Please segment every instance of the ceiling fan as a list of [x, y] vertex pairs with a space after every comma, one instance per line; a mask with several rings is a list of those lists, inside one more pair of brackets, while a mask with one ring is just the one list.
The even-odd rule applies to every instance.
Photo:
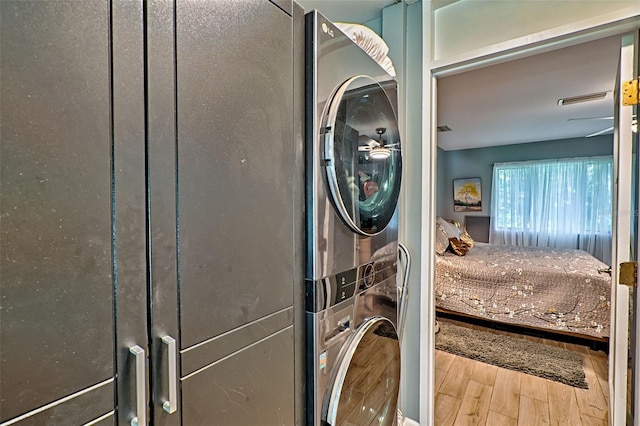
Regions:
[[386, 132], [386, 128], [376, 128], [376, 132], [379, 136], [379, 140], [375, 140], [365, 135], [359, 136], [359, 141], [362, 145], [358, 145], [358, 151], [363, 152], [367, 152], [372, 159], [387, 159], [391, 154], [391, 150], [400, 150], [397, 147], [399, 143], [388, 144], [383, 140], [382, 135]]
[[[573, 121], [596, 120], [609, 120], [611, 121], [615, 118], [612, 116], [605, 116], [601, 117], [595, 117], [575, 118], [571, 118], [567, 121]], [[594, 132], [585, 136], [588, 138], [610, 133], [614, 130], [614, 126], [610, 126], [599, 131]], [[633, 115], [632, 122], [632, 131], [637, 134], [638, 128], [638, 123], [636, 115]]]

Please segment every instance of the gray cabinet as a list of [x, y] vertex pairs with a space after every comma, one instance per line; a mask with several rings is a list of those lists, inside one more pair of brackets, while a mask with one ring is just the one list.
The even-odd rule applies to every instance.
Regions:
[[[181, 348], [186, 348], [292, 305], [293, 231], [294, 207], [291, 190], [294, 181], [293, 142], [292, 50], [281, 46], [292, 46], [291, 18], [268, 2], [247, 2], [241, 19], [229, 2], [178, 2], [176, 12], [177, 84], [178, 222], [180, 230]], [[216, 25], [207, 24], [203, 16], [215, 17]], [[211, 300], [226, 301], [220, 304], [211, 304]]]
[[134, 417], [157, 425], [236, 424], [290, 424], [302, 416], [303, 313], [297, 309], [302, 298], [302, 217], [303, 213], [302, 128], [303, 97], [302, 10], [291, 1], [106, 1], [20, 1], [0, 1], [0, 138], [0, 424], [129, 424]]
[[[109, 3], [102, 1], [75, 2], [71, 1], [1, 1], [0, 6], [0, 72], [2, 76], [0, 96], [0, 197], [0, 281], [0, 423], [51, 405], [22, 423], [29, 424], [80, 424], [112, 411], [114, 406], [115, 297], [114, 282], [133, 274], [145, 277], [144, 264], [118, 271], [112, 248], [121, 245], [114, 228], [112, 172], [115, 133], [121, 125], [114, 122], [114, 110], [122, 105], [113, 96], [123, 94], [112, 86], [111, 49]], [[141, 206], [129, 205], [141, 215], [139, 223], [131, 223], [129, 227], [141, 229], [144, 238], [144, 195], [142, 191]], [[128, 80], [122, 81], [132, 89], [125, 96], [134, 98], [136, 89]], [[126, 22], [113, 23], [128, 32]], [[138, 86], [139, 101], [143, 100], [142, 86]], [[144, 259], [144, 248], [136, 259]]]

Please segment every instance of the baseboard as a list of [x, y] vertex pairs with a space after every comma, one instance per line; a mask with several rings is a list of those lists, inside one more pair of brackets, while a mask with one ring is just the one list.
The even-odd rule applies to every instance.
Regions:
[[400, 409], [397, 409], [397, 415], [396, 422], [398, 426], [420, 426], [419, 423], [409, 418], [405, 417]]
[[403, 426], [420, 426], [420, 424], [418, 422], [411, 419], [405, 417], [403, 421]]

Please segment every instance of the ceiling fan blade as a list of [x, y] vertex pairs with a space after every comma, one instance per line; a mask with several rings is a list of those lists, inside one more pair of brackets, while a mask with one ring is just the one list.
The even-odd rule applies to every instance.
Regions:
[[612, 116], [608, 116], [604, 117], [594, 117], [574, 118], [570, 118], [566, 121], [576, 121], [595, 120], [613, 120], [614, 117]]
[[359, 139], [359, 143], [363, 144], [369, 147], [374, 147], [379, 146], [379, 142], [365, 135], [360, 135]]
[[[615, 118], [612, 116], [604, 116], [600, 117], [594, 117], [574, 118], [570, 118], [566, 121], [578, 121], [597, 120], [612, 120]], [[634, 119], [636, 116], [634, 113], [633, 115]]]
[[587, 138], [596, 136], [604, 134], [610, 132], [614, 130], [614, 127], [610, 127], [590, 134], [585, 136]]
[[373, 148], [370, 146], [358, 146], [358, 151], [369, 151]]

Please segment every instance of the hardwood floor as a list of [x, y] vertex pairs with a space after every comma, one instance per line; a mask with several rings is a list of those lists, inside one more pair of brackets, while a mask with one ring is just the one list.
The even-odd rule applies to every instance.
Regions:
[[534, 376], [486, 364], [440, 351], [436, 351], [435, 404], [435, 424], [439, 426], [456, 425], [527, 425], [536, 426], [549, 424], [566, 426], [585, 425], [608, 425], [608, 405], [607, 356], [604, 352], [592, 350], [588, 347], [575, 344], [504, 332], [466, 324], [454, 320], [446, 319], [442, 320], [481, 330], [510, 335], [554, 346], [560, 346], [579, 353], [583, 356], [585, 375], [590, 389], [584, 390]]

